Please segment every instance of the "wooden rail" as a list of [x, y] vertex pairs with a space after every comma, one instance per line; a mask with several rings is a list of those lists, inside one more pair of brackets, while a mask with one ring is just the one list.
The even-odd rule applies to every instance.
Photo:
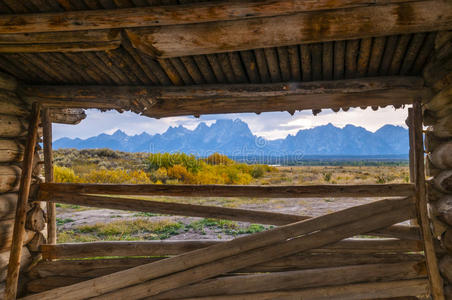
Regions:
[[[190, 240], [174, 241], [160, 240], [158, 241], [128, 242], [124, 241], [77, 243], [60, 244], [54, 245], [47, 244], [40, 247], [43, 259], [57, 259], [80, 258], [111, 256], [173, 256], [219, 244], [223, 244], [227, 241], [209, 240]], [[347, 239], [337, 243], [317, 249], [310, 250], [311, 252], [332, 253], [393, 253], [418, 252], [422, 250], [422, 245], [419, 241], [391, 239]]]
[[406, 197], [414, 195], [414, 184], [392, 184], [370, 185], [323, 185], [301, 186], [249, 186], [227, 185], [172, 185], [140, 184], [129, 185], [119, 184], [88, 184], [66, 183], [42, 183], [40, 186], [40, 199], [48, 197], [44, 193], [66, 193], [89, 194], [120, 195], [138, 195], [161, 196], [200, 197], [249, 197], [272, 198], [305, 198], [338, 197]]
[[[271, 212], [211, 206], [198, 205], [175, 203], [169, 203], [158, 201], [115, 197], [90, 195], [70, 193], [41, 193], [40, 201], [49, 201], [61, 203], [93, 207], [122, 210], [146, 212], [197, 217], [221, 219], [272, 225], [284, 225], [311, 218], [310, 216], [303, 216]], [[370, 234], [374, 235], [394, 237], [403, 239], [420, 240], [420, 234], [418, 228], [398, 225], [395, 225], [388, 228], [375, 231]]]

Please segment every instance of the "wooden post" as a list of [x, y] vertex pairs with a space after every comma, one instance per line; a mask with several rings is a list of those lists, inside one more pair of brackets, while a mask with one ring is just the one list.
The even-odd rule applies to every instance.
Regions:
[[[49, 108], [44, 108], [42, 114], [42, 118], [44, 155], [45, 182], [53, 182], [54, 178], [53, 169], [52, 138], [52, 123], [50, 119], [50, 115]], [[57, 237], [56, 232], [56, 208], [54, 202], [47, 201], [47, 220], [48, 244], [56, 244]]]
[[414, 167], [415, 187], [416, 191], [415, 195], [418, 218], [418, 223], [420, 224], [424, 245], [424, 252], [426, 259], [431, 292], [434, 300], [444, 300], [443, 282], [439, 273], [439, 269], [437, 259], [435, 253], [432, 234], [430, 230], [427, 206], [426, 187], [424, 168], [423, 128], [422, 119], [422, 110], [420, 101], [418, 100], [413, 103], [413, 113], [412, 124], [414, 151]]
[[33, 103], [31, 118], [28, 129], [28, 135], [26, 148], [25, 150], [21, 177], [20, 181], [18, 201], [17, 203], [11, 250], [6, 281], [5, 300], [16, 299], [20, 262], [25, 230], [26, 212], [27, 205], [32, 177], [32, 169], [36, 143], [37, 143], [37, 134], [39, 122], [39, 118], [41, 106], [37, 103]]
[[[414, 183], [415, 179], [415, 168], [414, 145], [414, 140], [413, 119], [413, 108], [409, 108], [408, 111], [407, 125], [409, 129], [409, 161], [410, 183]], [[410, 221], [410, 225], [413, 226], [417, 226], [419, 225], [417, 221], [417, 219], [411, 219]]]

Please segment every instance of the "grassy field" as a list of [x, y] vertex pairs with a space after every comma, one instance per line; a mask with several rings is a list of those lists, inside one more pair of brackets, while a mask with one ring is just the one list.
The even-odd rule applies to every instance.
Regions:
[[[114, 151], [105, 150], [60, 150], [55, 152], [55, 159], [57, 166], [64, 167], [57, 172], [67, 172], [61, 175], [67, 183], [72, 180], [76, 182], [133, 183], [189, 183], [193, 180], [208, 180], [208, 183], [219, 183], [270, 185], [352, 184], [370, 184], [403, 183], [409, 182], [409, 174], [408, 165], [403, 163], [391, 163], [366, 166], [362, 165], [316, 166], [279, 166], [275, 167], [246, 165], [229, 161], [223, 162], [203, 160], [196, 168], [184, 161], [179, 159], [176, 164], [166, 163], [150, 167], [148, 154], [133, 154]], [[146, 213], [108, 210], [69, 205], [57, 204], [58, 242], [79, 242], [109, 240], [200, 239], [230, 239], [236, 236], [265, 230], [271, 226], [230, 221], [162, 215]], [[134, 196], [133, 198], [148, 200], [262, 210], [312, 216], [316, 216], [376, 200], [364, 198], [328, 198], [296, 199], [244, 198], [205, 197], [154, 197]], [[208, 178], [201, 176], [201, 172], [209, 174]]]

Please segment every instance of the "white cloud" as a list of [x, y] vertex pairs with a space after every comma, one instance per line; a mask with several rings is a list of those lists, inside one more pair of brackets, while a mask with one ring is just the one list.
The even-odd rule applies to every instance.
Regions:
[[53, 136], [55, 140], [62, 137], [68, 137], [73, 138], [78, 137], [83, 139], [103, 133], [111, 134], [119, 129], [130, 135], [146, 132], [150, 134], [163, 133], [171, 126], [177, 126], [181, 125], [192, 130], [201, 122], [210, 125], [218, 119], [234, 119], [239, 118], [248, 124], [253, 134], [270, 139], [284, 138], [289, 134], [295, 134], [299, 130], [310, 128], [331, 123], [339, 128], [349, 124], [363, 127], [370, 131], [374, 131], [386, 124], [405, 126], [405, 121], [407, 114], [407, 108], [395, 110], [392, 106], [375, 111], [369, 108], [365, 110], [358, 109], [351, 109], [347, 112], [342, 111], [335, 113], [330, 110], [325, 110], [315, 116], [309, 111], [296, 112], [293, 116], [286, 112], [271, 112], [258, 115], [249, 113], [243, 114], [209, 115], [196, 118], [190, 116], [156, 119], [140, 116], [130, 112], [118, 113], [114, 111], [102, 112], [95, 110], [87, 110], [87, 118], [77, 125], [70, 125], [54, 124], [54, 132]]

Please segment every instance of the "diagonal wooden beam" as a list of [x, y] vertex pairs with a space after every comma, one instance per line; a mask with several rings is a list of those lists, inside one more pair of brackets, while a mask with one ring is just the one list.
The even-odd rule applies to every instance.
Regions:
[[424, 87], [422, 78], [416, 77], [409, 77], [396, 76], [392, 77], [378, 77], [329, 81], [275, 83], [269, 84], [239, 84], [159, 87], [109, 86], [27, 86], [21, 91], [23, 98], [29, 101], [38, 101], [48, 106], [55, 107], [89, 108], [130, 110], [151, 117], [159, 118], [172, 116], [250, 112], [285, 111], [293, 112], [297, 110], [331, 108], [377, 106], [412, 104], [414, 97], [425, 97], [429, 96], [429, 90]]
[[[42, 300], [53, 299], [84, 299], [97, 296], [153, 279], [159, 278], [166, 282], [169, 274], [182, 274], [184, 270], [193, 270], [197, 267], [207, 266], [211, 263], [219, 263], [223, 267], [214, 269], [214, 276], [218, 273], [223, 274], [226, 268], [240, 269], [246, 266], [258, 264], [261, 260], [266, 261], [283, 256], [336, 242], [344, 238], [386, 227], [410, 217], [413, 213], [413, 204], [411, 198], [383, 200], [364, 205], [354, 207], [330, 214], [280, 227], [267, 231], [235, 239], [226, 243], [212, 246], [194, 251], [175, 257], [136, 267], [69, 286], [26, 297], [24, 299], [38, 299]], [[199, 281], [199, 275], [208, 278], [211, 274], [201, 272], [190, 278], [183, 274], [184, 280], [180, 281], [173, 281], [172, 288], [176, 288], [181, 284], [187, 284], [187, 278], [190, 280]], [[125, 298], [132, 299], [140, 298], [139, 294], [143, 292], [143, 286], [137, 284], [139, 290]], [[307, 241], [303, 238], [292, 238], [303, 236], [309, 239], [313, 238], [312, 243], [303, 244]], [[145, 285], [143, 297], [150, 296], [149, 291]], [[160, 285], [159, 292], [161, 292], [170, 285]], [[240, 261], [235, 259], [240, 254], [244, 254]], [[230, 259], [224, 264], [220, 263], [225, 260]], [[258, 250], [258, 255], [251, 250]], [[289, 238], [293, 242], [286, 242]], [[265, 248], [267, 252], [260, 251]], [[119, 292], [123, 294], [126, 289]], [[289, 248], [284, 247], [289, 243]], [[117, 299], [116, 294], [112, 299]], [[316, 234], [322, 234], [321, 238]], [[150, 281], [155, 285], [155, 281]]]
[[156, 26], [210, 22], [275, 16], [292, 14], [296, 12], [305, 12], [323, 10], [330, 10], [364, 6], [373, 7], [380, 4], [409, 2], [413, 0], [346, 0], [334, 1], [322, 0], [318, 1], [290, 0], [280, 0], [276, 1], [267, 0], [263, 1], [226, 1], [211, 3], [198, 3], [182, 5], [142, 7], [119, 9], [97, 10], [30, 14], [0, 15], [0, 33], [16, 33], [49, 32], [87, 30], [93, 30], [117, 28]]
[[160, 58], [217, 53], [272, 47], [340, 40], [365, 38], [380, 36], [452, 29], [452, 1], [433, 0], [404, 3], [395, 3], [386, 5], [368, 6], [326, 11], [303, 12], [280, 16], [215, 22], [214, 24], [206, 23], [131, 29], [126, 30], [131, 41], [134, 46], [149, 55]]

